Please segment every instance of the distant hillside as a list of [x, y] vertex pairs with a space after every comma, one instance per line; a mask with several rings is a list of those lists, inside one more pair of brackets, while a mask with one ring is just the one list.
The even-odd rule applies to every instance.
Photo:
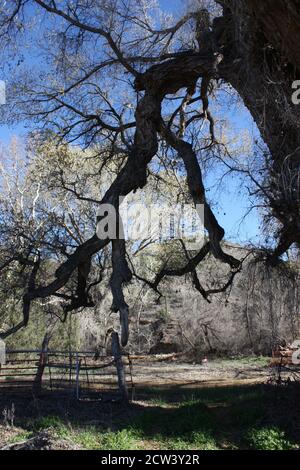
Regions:
[[[300, 338], [300, 310], [299, 275], [289, 273], [286, 266], [268, 269], [263, 263], [254, 262], [254, 257], [247, 247], [226, 243], [226, 250], [241, 259], [248, 255], [241, 272], [236, 275], [233, 285], [224, 293], [212, 295], [208, 303], [193, 286], [190, 275], [165, 278], [159, 287], [162, 297], [159, 299], [157, 294], [142, 282], [135, 280], [125, 288], [125, 294], [130, 307], [130, 340], [126, 350], [137, 353], [167, 353], [193, 350], [200, 355], [207, 352], [231, 355], [239, 353], [269, 353], [274, 345]], [[106, 333], [112, 326], [118, 328], [118, 315], [110, 312], [111, 296], [109, 286], [109, 272], [107, 272], [95, 296], [96, 307], [82, 311], [70, 316], [66, 323], [58, 323], [51, 340], [53, 346], [65, 349], [71, 346], [87, 349], [101, 348], [106, 342]], [[36, 348], [40, 345], [46, 328], [45, 311], [41, 309], [27, 328], [8, 340], [9, 347], [24, 347], [30, 344]], [[229, 268], [210, 256], [197, 269], [198, 278], [205, 288], [219, 288], [228, 281]], [[132, 258], [137, 272], [148, 279], [152, 279], [154, 270], [164, 261], [164, 248], [160, 245], [151, 245]], [[178, 265], [183, 261], [177, 258], [169, 261]]]
[[[139, 353], [164, 353], [185, 351], [191, 349], [201, 352], [211, 352], [230, 355], [240, 353], [270, 353], [273, 345], [284, 342], [289, 342], [300, 337], [299, 278], [295, 275], [290, 275], [282, 268], [267, 268], [261, 263], [254, 262], [254, 257], [250, 253], [244, 264], [242, 272], [237, 275], [232, 286], [224, 293], [212, 295], [209, 304], [193, 286], [189, 275], [180, 278], [174, 277], [165, 278], [160, 286], [161, 298], [147, 286], [140, 282], [136, 281], [126, 288], [126, 295], [130, 302], [130, 341], [127, 349]], [[104, 304], [87, 319], [80, 315], [79, 320], [81, 326], [82, 340], [86, 347], [97, 342], [103, 343], [103, 335], [99, 332], [111, 325], [118, 326], [117, 315], [106, 316], [110, 303], [106, 300], [106, 308]], [[209, 256], [197, 271], [200, 282], [206, 287], [218, 288], [228, 281], [228, 267]], [[154, 265], [161, 260], [161, 247], [151, 246], [144, 250], [136, 266], [150, 279]], [[227, 243], [226, 250], [233, 253], [235, 257], [243, 258], [250, 252], [247, 247]], [[99, 325], [105, 317], [105, 327]], [[217, 271], [220, 276], [214, 278]]]
[[[182, 278], [167, 278], [160, 289], [163, 295], [158, 304], [154, 294], [150, 293], [131, 310], [132, 334], [131, 345], [134, 349], [138, 342], [143, 349], [158, 353], [175, 352], [189, 349], [193, 347], [198, 350], [230, 354], [243, 353], [268, 353], [276, 343], [289, 342], [300, 337], [299, 279], [289, 276], [279, 268], [267, 268], [261, 263], [255, 263], [251, 253], [241, 272], [236, 277], [233, 285], [227, 292], [211, 296], [211, 303], [206, 302], [192, 285], [189, 276]], [[199, 279], [204, 286], [218, 287], [227, 281], [227, 268], [220, 264], [221, 274], [217, 281], [212, 275], [217, 271], [212, 269], [217, 261], [210, 257], [198, 271]], [[242, 259], [249, 249], [238, 245], [227, 244], [226, 249]]]

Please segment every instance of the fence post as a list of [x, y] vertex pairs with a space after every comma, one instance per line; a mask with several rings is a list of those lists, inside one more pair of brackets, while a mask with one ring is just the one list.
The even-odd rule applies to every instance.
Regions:
[[0, 374], [1, 372], [1, 367], [6, 364], [6, 346], [5, 342], [1, 339], [0, 340]]
[[78, 352], [76, 352], [76, 398], [79, 399], [79, 389], [80, 383], [79, 385], [80, 379], [80, 362]]
[[111, 336], [112, 344], [112, 354], [114, 358], [117, 371], [119, 391], [121, 395], [123, 401], [127, 403], [128, 401], [128, 393], [126, 383], [125, 372], [123, 363], [122, 358], [121, 350], [119, 340], [119, 336], [117, 332], [113, 332]]
[[69, 385], [71, 390], [72, 378], [72, 372], [73, 364], [72, 357], [72, 353], [73, 352], [69, 351]]
[[42, 389], [42, 382], [43, 376], [47, 361], [47, 354], [50, 338], [49, 334], [46, 331], [42, 344], [42, 348], [39, 359], [38, 366], [36, 374], [33, 385], [33, 392], [36, 394], [40, 394]]

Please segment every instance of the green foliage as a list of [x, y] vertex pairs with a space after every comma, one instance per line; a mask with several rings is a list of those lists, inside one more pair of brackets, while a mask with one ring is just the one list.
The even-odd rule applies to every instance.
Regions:
[[101, 449], [106, 450], [131, 450], [138, 449], [137, 438], [137, 434], [133, 430], [129, 428], [130, 429], [125, 429], [121, 431], [105, 433], [101, 435], [101, 440], [100, 438], [101, 445]]
[[[8, 349], [40, 349], [46, 330], [46, 316], [41, 307], [34, 307], [27, 326], [8, 338], [6, 342]], [[50, 349], [67, 350], [71, 349], [76, 350], [79, 346], [79, 326], [78, 317], [73, 315], [68, 318], [67, 322], [64, 323], [58, 322], [52, 335], [49, 346]], [[7, 315], [7, 325], [14, 325], [21, 317], [15, 312], [9, 312]]]
[[250, 430], [247, 435], [247, 440], [251, 448], [258, 450], [290, 450], [296, 448], [286, 437], [284, 432], [279, 429], [275, 427], [263, 427], [265, 428], [255, 429], [255, 428]]
[[32, 430], [35, 432], [43, 431], [44, 429], [51, 430], [55, 433], [55, 435], [61, 438], [66, 438], [70, 436], [71, 430], [64, 422], [60, 417], [53, 415], [48, 415], [50, 416], [46, 416], [39, 418], [40, 419], [34, 421], [32, 425]]
[[139, 448], [138, 443], [138, 436], [129, 428], [114, 432], [106, 432], [96, 427], [90, 427], [83, 431], [79, 430], [70, 434], [69, 437], [77, 444], [81, 447], [88, 450], [135, 450]]
[[202, 431], [192, 432], [190, 436], [186, 436], [185, 438], [177, 438], [162, 440], [162, 448], [168, 450], [218, 450], [218, 446], [208, 430], [204, 430]]
[[63, 425], [62, 419], [56, 416], [49, 415], [51, 416], [45, 416], [35, 421], [33, 426], [36, 431], [38, 431], [49, 428], [57, 429]]
[[99, 450], [100, 448], [100, 444], [99, 433], [96, 428], [92, 427], [88, 429], [83, 431], [79, 431], [72, 436], [71, 437], [75, 443], [79, 445], [81, 448], [89, 450]]
[[28, 439], [31, 437], [32, 433], [28, 431], [25, 430], [18, 433], [11, 438], [9, 440], [10, 443], [16, 443], [27, 440]]

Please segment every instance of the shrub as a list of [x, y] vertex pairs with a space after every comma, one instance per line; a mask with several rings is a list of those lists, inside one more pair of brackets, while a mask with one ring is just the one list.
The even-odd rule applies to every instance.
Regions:
[[289, 450], [295, 447], [291, 442], [287, 440], [284, 432], [275, 427], [273, 428], [269, 428], [265, 427], [260, 429], [252, 429], [248, 432], [247, 436], [247, 440], [251, 448], [259, 450]]

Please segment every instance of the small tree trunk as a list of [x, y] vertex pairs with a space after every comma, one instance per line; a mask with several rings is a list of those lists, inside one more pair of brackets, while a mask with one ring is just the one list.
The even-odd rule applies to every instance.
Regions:
[[127, 403], [128, 401], [128, 393], [126, 383], [125, 372], [123, 363], [122, 358], [121, 350], [119, 340], [119, 336], [117, 332], [113, 332], [111, 336], [112, 342], [112, 355], [114, 356], [116, 368], [117, 369], [118, 383], [119, 391], [121, 395], [123, 401]]

